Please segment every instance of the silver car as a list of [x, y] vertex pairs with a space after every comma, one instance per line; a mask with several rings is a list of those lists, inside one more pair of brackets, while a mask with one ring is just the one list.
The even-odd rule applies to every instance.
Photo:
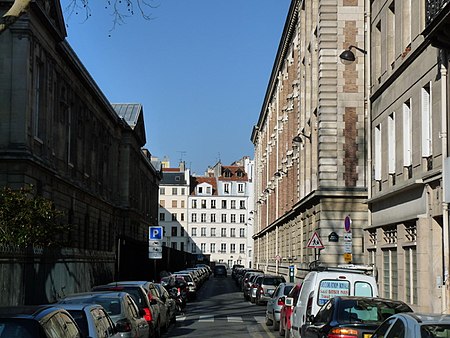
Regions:
[[267, 301], [266, 312], [266, 325], [273, 325], [274, 331], [278, 331], [280, 324], [280, 317], [281, 309], [285, 303], [285, 299], [294, 286], [294, 283], [289, 283], [283, 282], [278, 285], [273, 294], [271, 298]]
[[79, 303], [92, 304], [99, 304], [105, 309], [115, 324], [117, 330], [120, 334], [119, 337], [124, 338], [149, 338], [149, 326], [144, 317], [145, 312], [139, 309], [131, 296], [125, 292], [118, 292], [100, 291], [98, 292], [90, 292], [73, 294], [62, 299], [57, 303], [62, 304], [75, 304]]
[[255, 298], [255, 303], [258, 305], [265, 303], [272, 297], [273, 293], [280, 283], [286, 282], [284, 277], [280, 275], [271, 275], [265, 274], [259, 282], [258, 280]]
[[56, 305], [66, 310], [71, 315], [78, 325], [83, 334], [84, 337], [97, 338], [117, 338], [121, 337], [119, 332], [117, 331], [114, 323], [103, 307], [97, 304], [58, 304]]
[[396, 338], [401, 336], [403, 338], [421, 338], [444, 337], [450, 337], [450, 315], [436, 314], [406, 313], [399, 313], [391, 316], [382, 323], [376, 330], [371, 337], [374, 338]]

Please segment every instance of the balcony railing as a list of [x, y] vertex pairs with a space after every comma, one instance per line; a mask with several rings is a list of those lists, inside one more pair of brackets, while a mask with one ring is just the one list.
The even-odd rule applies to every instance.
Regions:
[[[444, 8], [444, 7], [450, 3], [450, 0], [426, 0], [425, 2], [426, 18], [426, 26], [427, 26], [432, 23], [432, 22]], [[448, 7], [447, 9], [444, 10], [448, 10]]]

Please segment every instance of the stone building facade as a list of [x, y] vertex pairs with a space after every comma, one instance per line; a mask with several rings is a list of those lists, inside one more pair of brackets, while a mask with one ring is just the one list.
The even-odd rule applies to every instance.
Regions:
[[[295, 278], [300, 279], [306, 274], [302, 269], [317, 260], [332, 265], [349, 262], [357, 264], [364, 264], [363, 230], [367, 224], [367, 203], [366, 112], [364, 101], [364, 57], [359, 57], [352, 65], [343, 65], [339, 60], [338, 54], [350, 45], [364, 45], [364, 7], [361, 1], [307, 1], [293, 0], [289, 10], [261, 111], [251, 136], [255, 151], [255, 202], [254, 265], [267, 271], [288, 275], [288, 266], [296, 265]], [[316, 232], [324, 247], [320, 249], [309, 248], [308, 243]], [[349, 233], [345, 229], [345, 219], [352, 225]]]
[[[72, 225], [72, 230], [63, 236], [74, 248], [116, 252], [119, 237], [127, 237], [145, 244], [148, 240], [148, 225], [157, 225], [159, 174], [150, 161], [150, 154], [142, 148], [146, 142], [143, 118], [143, 109], [141, 105], [111, 105], [86, 70], [66, 40], [66, 32], [59, 1], [38, 1], [32, 1], [26, 14], [0, 36], [0, 185], [16, 188], [25, 185], [32, 185], [37, 193], [53, 201], [57, 209], [64, 211], [65, 217], [64, 222]], [[12, 4], [8, 1], [0, 1], [0, 16]]]
[[369, 187], [369, 199], [370, 217], [365, 240], [369, 261], [378, 267], [379, 281], [381, 296], [403, 300], [419, 311], [430, 312], [448, 312], [448, 259], [449, 255], [448, 236], [448, 201], [445, 197], [445, 178], [443, 174], [444, 164], [448, 159], [447, 149], [448, 111], [448, 59], [446, 50], [450, 44], [436, 44], [442, 37], [446, 38], [447, 33], [442, 34], [430, 26], [432, 15], [449, 13], [448, 7], [441, 13], [443, 1], [404, 1], [376, 0], [371, 3], [370, 42], [371, 159], [372, 167], [371, 183]]

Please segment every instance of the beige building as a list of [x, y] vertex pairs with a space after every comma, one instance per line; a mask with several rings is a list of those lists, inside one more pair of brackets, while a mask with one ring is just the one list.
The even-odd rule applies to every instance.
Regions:
[[[448, 232], [448, 216], [444, 185], [443, 166], [447, 158], [447, 98], [448, 92], [447, 67], [448, 63], [446, 53], [430, 44], [439, 40], [439, 32], [433, 31], [432, 18], [440, 12], [443, 2], [417, 0], [403, 1], [372, 1], [370, 29], [370, 57], [371, 71], [370, 94], [371, 146], [372, 172], [369, 193], [370, 222], [367, 227], [365, 244], [370, 262], [378, 266], [380, 292], [382, 296], [406, 301], [419, 311], [436, 312], [448, 312]], [[445, 43], [437, 47], [445, 47]]]
[[[350, 262], [357, 264], [364, 263], [363, 229], [367, 226], [367, 163], [366, 153], [367, 123], [364, 97], [365, 59], [363, 55], [350, 65], [344, 65], [339, 60], [339, 54], [351, 44], [364, 48], [364, 5], [362, 1], [353, 0], [333, 1], [304, 1], [294, 0], [291, 4], [261, 111], [251, 137], [255, 150], [255, 204], [254, 265], [267, 271], [288, 275], [288, 265], [295, 265], [297, 281], [305, 275], [305, 271], [300, 270], [316, 260], [332, 265]], [[316, 232], [320, 240], [310, 242]], [[350, 228], [345, 230], [345, 219]]]

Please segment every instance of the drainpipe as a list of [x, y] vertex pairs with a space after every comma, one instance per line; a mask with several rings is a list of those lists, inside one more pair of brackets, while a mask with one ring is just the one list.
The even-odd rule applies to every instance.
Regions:
[[447, 70], [446, 66], [447, 62], [447, 54], [441, 50], [441, 63], [440, 67], [441, 75], [441, 126], [441, 137], [443, 166], [442, 185], [444, 199], [443, 200], [443, 258], [444, 272], [442, 290], [442, 313], [448, 313], [448, 299], [447, 295], [449, 267], [449, 234], [448, 205], [445, 199], [446, 195], [446, 186], [447, 182], [444, 181], [447, 159], [448, 154], [447, 147], [447, 80]]

